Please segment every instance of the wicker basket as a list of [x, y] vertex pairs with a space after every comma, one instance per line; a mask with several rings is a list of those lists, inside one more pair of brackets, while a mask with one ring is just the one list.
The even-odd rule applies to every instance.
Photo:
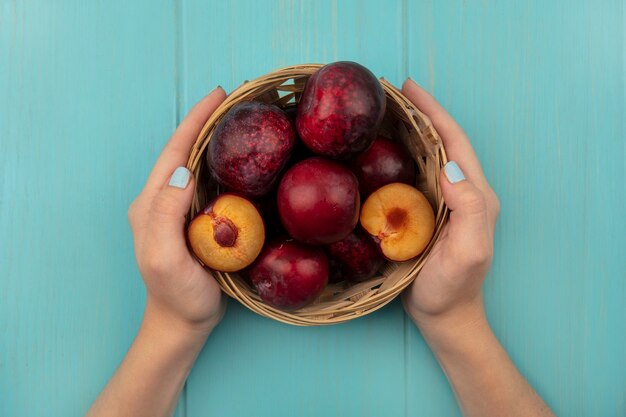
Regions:
[[[264, 303], [246, 281], [237, 274], [212, 271], [222, 289], [231, 297], [236, 299], [251, 310], [261, 315], [286, 323], [297, 325], [325, 325], [343, 322], [368, 314], [386, 305], [411, 283], [422, 267], [433, 245], [439, 237], [448, 216], [448, 210], [443, 201], [438, 179], [440, 171], [447, 160], [440, 138], [427, 117], [413, 106], [394, 85], [381, 78], [387, 101], [387, 108], [382, 127], [383, 132], [402, 140], [415, 159], [418, 169], [415, 186], [424, 193], [435, 210], [436, 223], [434, 236], [425, 251], [415, 259], [401, 263], [387, 262], [375, 278], [351, 285], [345, 282], [328, 285], [320, 297], [313, 303], [295, 311], [285, 312]], [[190, 212], [190, 219], [221, 191], [213, 179], [206, 164], [205, 151], [217, 124], [232, 106], [243, 101], [253, 100], [272, 103], [284, 108], [295, 105], [299, 100], [308, 77], [323, 65], [317, 64], [307, 64], [288, 67], [270, 73], [252, 81], [246, 82], [231, 93], [206, 122], [193, 147], [187, 166], [197, 178], [195, 194]]]

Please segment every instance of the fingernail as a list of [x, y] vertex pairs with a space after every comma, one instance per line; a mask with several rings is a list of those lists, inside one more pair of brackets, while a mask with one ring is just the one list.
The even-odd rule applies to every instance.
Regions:
[[446, 176], [450, 183], [454, 184], [465, 180], [465, 177], [462, 171], [456, 162], [450, 160], [444, 167], [444, 171]]
[[185, 189], [189, 182], [191, 176], [190, 171], [186, 168], [181, 166], [177, 168], [172, 175], [169, 182], [169, 186], [176, 187], [176, 188]]

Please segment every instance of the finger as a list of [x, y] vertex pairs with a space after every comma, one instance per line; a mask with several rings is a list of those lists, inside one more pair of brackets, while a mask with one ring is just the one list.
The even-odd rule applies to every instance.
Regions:
[[417, 108], [428, 116], [442, 139], [448, 158], [461, 164], [464, 168], [467, 177], [480, 186], [486, 185], [487, 183], [478, 159], [470, 142], [463, 130], [436, 100], [436, 99], [411, 79], [407, 79], [402, 86], [402, 92]]
[[185, 165], [189, 156], [192, 146], [204, 125], [210, 116], [215, 110], [226, 98], [226, 93], [221, 87], [217, 87], [194, 106], [176, 130], [169, 141], [165, 146], [154, 167], [146, 183], [145, 189], [154, 191], [155, 192], [161, 188], [169, 176], [176, 167]]
[[152, 241], [165, 243], [171, 248], [185, 248], [185, 236], [184, 231], [185, 217], [188, 212], [193, 198], [194, 180], [191, 172], [181, 165], [172, 173], [169, 181], [153, 198], [149, 211], [149, 220], [146, 226], [150, 233], [150, 238]]
[[470, 180], [466, 179], [462, 170], [456, 162], [451, 161], [445, 166], [440, 179], [441, 187], [444, 200], [451, 211], [448, 226], [448, 234], [450, 241], [461, 248], [461, 253], [480, 254], [491, 251], [493, 230], [493, 226], [489, 220], [488, 209], [484, 194]]

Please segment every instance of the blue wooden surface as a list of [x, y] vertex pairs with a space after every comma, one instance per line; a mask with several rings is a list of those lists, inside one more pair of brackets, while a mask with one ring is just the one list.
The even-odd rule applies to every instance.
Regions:
[[[625, 11], [622, 1], [444, 1], [201, 1], [0, 1], [0, 13], [0, 416], [81, 416], [112, 373], [131, 342], [141, 317], [145, 295], [133, 260], [131, 236], [126, 223], [126, 207], [140, 188], [163, 143], [192, 104], [218, 83], [230, 90], [243, 81], [288, 64], [353, 59], [397, 84], [409, 75], [430, 89], [466, 129], [502, 202], [494, 266], [485, 285], [486, 306], [494, 329], [520, 369], [560, 416], [625, 416], [626, 404], [626, 269]], [[346, 324], [321, 328], [294, 328], [258, 317], [232, 301], [224, 321], [209, 340], [190, 377], [178, 414], [189, 416], [293, 415], [308, 416], [458, 416], [452, 393], [429, 350], [396, 301], [376, 314]]]

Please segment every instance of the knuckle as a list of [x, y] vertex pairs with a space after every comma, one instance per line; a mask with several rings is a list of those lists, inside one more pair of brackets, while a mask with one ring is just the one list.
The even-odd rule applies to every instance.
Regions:
[[462, 200], [462, 203], [465, 209], [468, 213], [475, 214], [482, 213], [486, 211], [486, 201], [484, 196], [479, 192], [474, 192], [470, 193], [466, 193]]
[[459, 247], [454, 250], [453, 261], [455, 265], [463, 270], [481, 269], [490, 265], [493, 257], [493, 251], [492, 244], [486, 239], [483, 241], [477, 241], [470, 245], [464, 245], [463, 247]]
[[474, 268], [478, 268], [486, 266], [490, 264], [492, 259], [493, 252], [490, 245], [483, 243], [475, 246], [470, 250], [466, 252], [464, 262], [470, 267]]
[[151, 213], [157, 216], [168, 217], [177, 214], [177, 203], [176, 199], [172, 196], [164, 193], [161, 193], [154, 198], [151, 207]]
[[492, 190], [490, 190], [488, 194], [488, 203], [492, 210], [495, 214], [497, 216], [500, 212], [501, 206], [500, 201], [496, 193]]
[[147, 236], [145, 244], [137, 255], [137, 262], [141, 274], [145, 277], [157, 277], [161, 278], [179, 275], [185, 273], [185, 268], [189, 268], [189, 256], [186, 248], [181, 248], [176, 246], [172, 247], [169, 243], [164, 244], [156, 239], [152, 236]]
[[138, 205], [137, 200], [133, 200], [129, 206], [127, 212], [128, 220], [130, 224], [132, 224], [136, 222], [138, 215]]
[[161, 276], [167, 274], [169, 267], [169, 263], [166, 258], [157, 254], [151, 254], [143, 258], [140, 264], [140, 268], [142, 273], [150, 276]]

